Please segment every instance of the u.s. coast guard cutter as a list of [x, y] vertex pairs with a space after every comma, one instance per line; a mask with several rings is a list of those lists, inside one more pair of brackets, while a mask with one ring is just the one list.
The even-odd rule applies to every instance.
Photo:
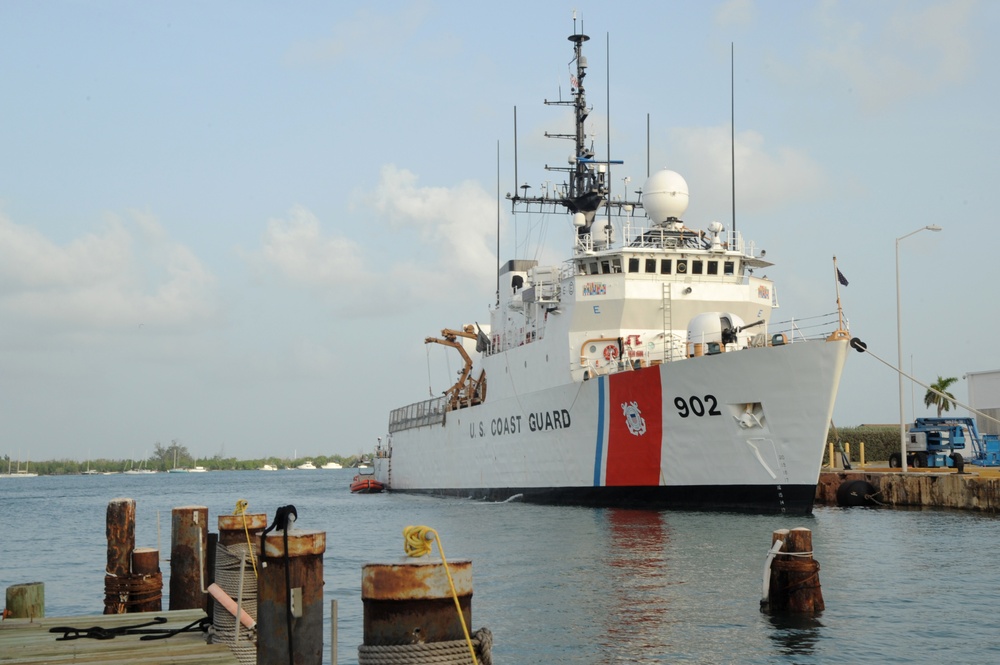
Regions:
[[[583, 91], [587, 65], [581, 51], [587, 35], [572, 34], [576, 71], [570, 101], [558, 102], [575, 108], [575, 135], [557, 135], [575, 140], [574, 160], [565, 168], [567, 184], [538, 197], [508, 195], [515, 212], [569, 213], [577, 230], [571, 257], [561, 265], [543, 266], [534, 260], [512, 259], [499, 267], [499, 293], [488, 326], [464, 325], [425, 341], [453, 347], [465, 360], [459, 379], [443, 396], [397, 408], [390, 413], [388, 433], [376, 450], [375, 475], [389, 490], [500, 500], [516, 497], [539, 503], [804, 513], [811, 511], [829, 424], [849, 342], [842, 325], [825, 339], [794, 341], [769, 331], [770, 314], [777, 305], [773, 282], [752, 272], [771, 265], [754, 245], [716, 221], [701, 229], [689, 228], [682, 219], [689, 198], [685, 179], [670, 170], [656, 173], [642, 186], [641, 203], [610, 199], [606, 162], [598, 161], [585, 140], [584, 122], [589, 112]], [[624, 241], [616, 244], [614, 217]]]

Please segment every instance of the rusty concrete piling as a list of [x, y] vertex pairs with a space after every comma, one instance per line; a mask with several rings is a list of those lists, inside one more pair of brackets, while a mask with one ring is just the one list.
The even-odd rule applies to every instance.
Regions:
[[[770, 564], [770, 577], [766, 602], [762, 599], [762, 607], [771, 612], [784, 612], [802, 614], [810, 614], [823, 611], [825, 607], [819, 577], [819, 563], [813, 559], [812, 536], [810, 529], [800, 527], [792, 529], [782, 529], [774, 531], [772, 535], [772, 553], [776, 553]], [[776, 547], [777, 542], [781, 542], [781, 548]]]
[[122, 614], [127, 612], [130, 602], [129, 578], [131, 571], [131, 554], [135, 546], [135, 500], [127, 498], [116, 498], [109, 502], [106, 515], [107, 559], [105, 586], [104, 614]]
[[202, 591], [202, 583], [208, 584], [204, 567], [206, 559], [207, 543], [208, 508], [203, 506], [175, 507], [172, 511], [171, 541], [170, 610], [191, 609], [207, 609], [207, 597]]
[[[396, 563], [374, 563], [363, 565], [362, 576], [363, 623], [364, 645], [371, 646], [406, 645], [464, 640], [464, 631], [457, 612], [443, 562], [412, 559]], [[448, 561], [448, 565], [466, 626], [471, 625], [472, 563], [467, 560]]]
[[267, 534], [264, 539], [257, 597], [257, 665], [321, 665], [323, 653], [323, 554], [326, 548], [326, 533], [322, 531], [305, 530], [290, 528], [287, 532], [279, 530]]

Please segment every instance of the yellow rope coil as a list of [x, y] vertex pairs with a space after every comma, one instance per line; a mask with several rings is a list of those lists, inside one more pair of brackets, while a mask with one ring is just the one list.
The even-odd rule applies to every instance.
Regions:
[[236, 507], [233, 514], [236, 515], [242, 515], [242, 519], [251, 562], [253, 571], [256, 579], [258, 576], [257, 568], [254, 555], [253, 547], [248, 529], [247, 518], [248, 501], [244, 499], [239, 499], [236, 503]]
[[433, 528], [425, 526], [408, 526], [403, 529], [404, 541], [404, 552], [411, 557], [422, 557], [432, 552], [431, 542], [436, 541], [449, 584], [458, 615], [472, 661], [473, 665], [477, 665], [477, 660], [471, 637], [465, 622], [456, 590], [445, 556], [439, 535]]

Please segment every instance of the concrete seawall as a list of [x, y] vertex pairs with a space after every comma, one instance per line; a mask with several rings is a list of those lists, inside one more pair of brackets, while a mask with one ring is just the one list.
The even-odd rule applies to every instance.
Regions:
[[848, 470], [822, 469], [817, 487], [816, 503], [820, 505], [837, 505], [837, 489], [846, 482], [860, 480], [868, 482], [874, 489], [872, 500], [877, 504], [898, 507], [902, 506], [948, 508], [994, 513], [1000, 512], [1000, 468], [985, 468], [966, 466], [966, 473], [958, 474], [952, 469], [911, 469], [905, 474], [897, 470], [870, 466], [864, 469]]

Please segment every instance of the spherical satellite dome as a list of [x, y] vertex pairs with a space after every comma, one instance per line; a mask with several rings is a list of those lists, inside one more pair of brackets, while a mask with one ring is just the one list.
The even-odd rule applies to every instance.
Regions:
[[687, 208], [689, 200], [688, 186], [684, 178], [679, 174], [673, 171], [665, 169], [654, 174], [648, 178], [643, 188], [643, 206], [650, 220], [655, 223], [663, 223], [670, 219], [680, 219]]

